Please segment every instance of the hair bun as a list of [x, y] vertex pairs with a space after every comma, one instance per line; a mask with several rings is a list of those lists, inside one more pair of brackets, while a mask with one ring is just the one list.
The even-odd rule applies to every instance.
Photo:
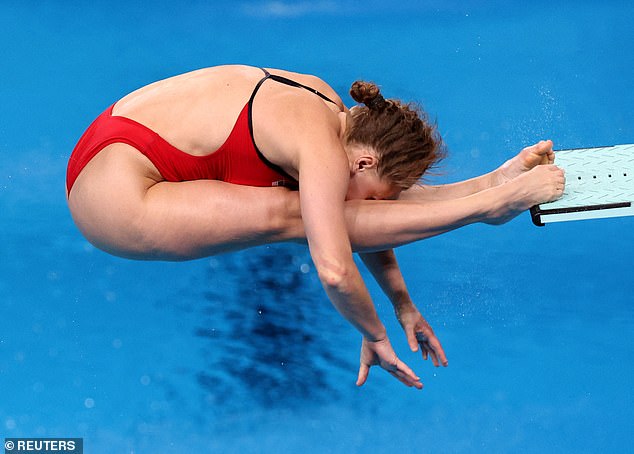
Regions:
[[351, 85], [350, 94], [354, 100], [367, 106], [371, 109], [381, 109], [385, 104], [385, 100], [381, 94], [378, 86], [374, 83], [361, 81], [356, 81]]

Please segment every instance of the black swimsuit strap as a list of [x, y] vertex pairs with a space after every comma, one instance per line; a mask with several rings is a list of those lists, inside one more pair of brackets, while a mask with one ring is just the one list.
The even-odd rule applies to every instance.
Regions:
[[256, 93], [267, 78], [283, 84], [288, 85], [293, 87], [302, 88], [311, 92], [317, 95], [326, 101], [337, 105], [337, 103], [326, 96], [317, 90], [313, 88], [300, 83], [282, 76], [276, 75], [269, 73], [265, 68], [260, 68], [264, 72], [265, 76], [259, 81], [255, 88], [249, 101], [250, 105], [252, 103]]
[[252, 104], [256, 94], [262, 85], [268, 78], [284, 84], [295, 87], [305, 89], [317, 95], [326, 101], [338, 105], [335, 102], [315, 89], [312, 88], [287, 78], [271, 74], [266, 69], [261, 68], [265, 75], [256, 85], [248, 102], [248, 125], [251, 139], [257, 154], [264, 163], [271, 168], [287, 178], [288, 181], [283, 184], [295, 189], [297, 188], [297, 184], [294, 184], [294, 178], [289, 175], [280, 167], [270, 162], [260, 151], [255, 142], [253, 131]]
[[248, 102], [248, 127], [252, 143], [258, 156], [264, 164], [281, 175], [285, 177], [287, 181], [276, 182], [281, 186], [286, 186], [290, 189], [298, 189], [298, 186], [294, 178], [286, 173], [282, 168], [268, 160], [261, 152], [255, 141], [253, 129], [252, 104], [255, 96], [261, 86], [271, 75], [269, 72], [262, 68], [265, 74], [265, 75], [256, 85]]
[[265, 76], [261, 79], [260, 79], [256, 85], [248, 102], [249, 106], [249, 110], [251, 110], [251, 107], [255, 96], [261, 86], [271, 75], [269, 72], [262, 68], [261, 68], [265, 74]]

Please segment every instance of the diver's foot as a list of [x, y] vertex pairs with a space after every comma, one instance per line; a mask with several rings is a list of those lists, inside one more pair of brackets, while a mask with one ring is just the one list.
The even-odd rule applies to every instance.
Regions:
[[484, 222], [496, 225], [505, 223], [519, 214], [537, 204], [553, 201], [562, 196], [565, 185], [565, 174], [563, 170], [554, 165], [537, 165], [532, 169], [525, 172], [505, 184], [492, 189], [498, 194], [497, 202], [491, 205], [489, 214]]
[[539, 165], [554, 163], [555, 155], [552, 148], [553, 144], [551, 140], [546, 140], [525, 148], [516, 156], [508, 160], [499, 168], [495, 171], [497, 179], [497, 184], [503, 184], [534, 168]]

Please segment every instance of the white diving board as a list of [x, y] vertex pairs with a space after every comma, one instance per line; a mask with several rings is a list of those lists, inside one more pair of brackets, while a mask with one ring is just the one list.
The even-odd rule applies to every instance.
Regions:
[[634, 216], [634, 144], [564, 150], [556, 151], [555, 164], [565, 170], [566, 184], [563, 196], [555, 201], [538, 205], [531, 208], [531, 217], [535, 225], [542, 226], [547, 223], [613, 217]]

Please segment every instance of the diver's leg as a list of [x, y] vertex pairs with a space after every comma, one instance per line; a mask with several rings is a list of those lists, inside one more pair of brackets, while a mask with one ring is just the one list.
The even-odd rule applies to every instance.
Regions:
[[[305, 241], [300, 212], [299, 193], [280, 188], [256, 188], [209, 180], [181, 182], [156, 182], [141, 175], [142, 161], [145, 157], [127, 145], [114, 144], [117, 153], [105, 149], [91, 161], [79, 177], [68, 201], [75, 221], [86, 237], [98, 247], [114, 254], [132, 258], [178, 260], [192, 259], [269, 243], [287, 241]], [[354, 251], [363, 252], [389, 249], [446, 232], [474, 222], [504, 222], [534, 204], [555, 198], [563, 192], [563, 177], [548, 166], [540, 166], [506, 184], [465, 197], [447, 201], [347, 201], [345, 211], [349, 235]]]
[[506, 183], [531, 170], [538, 165], [553, 164], [555, 155], [552, 149], [553, 145], [552, 141], [541, 141], [534, 145], [525, 148], [494, 171], [480, 176], [459, 182], [441, 185], [416, 185], [400, 194], [399, 200], [416, 200], [420, 201], [449, 200], [468, 196], [487, 189]]
[[101, 249], [113, 254], [130, 258], [149, 259], [184, 260], [236, 250], [256, 245], [301, 238], [303, 232], [296, 195], [283, 188], [258, 188], [235, 185], [213, 180], [202, 180], [183, 182], [156, 182], [153, 177], [148, 159], [129, 145], [117, 143], [105, 148], [89, 162], [76, 181], [69, 196], [69, 208], [77, 225], [87, 239]]

